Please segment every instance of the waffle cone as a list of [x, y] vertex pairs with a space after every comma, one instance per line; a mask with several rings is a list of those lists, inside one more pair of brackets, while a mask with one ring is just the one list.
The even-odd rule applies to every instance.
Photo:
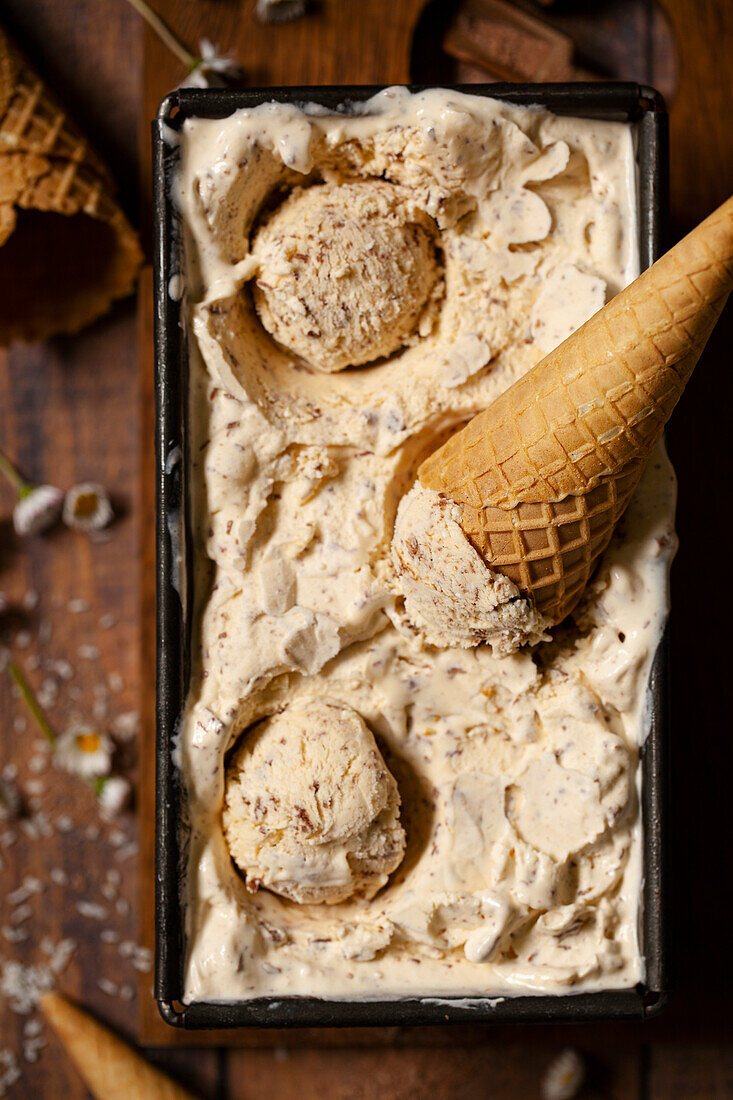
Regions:
[[628, 501], [699, 358], [733, 286], [733, 197], [616, 297], [423, 463], [418, 473], [422, 486], [445, 493], [462, 507], [462, 528], [492, 569], [505, 574], [557, 623], [573, 608]]
[[108, 1029], [100, 1024], [85, 1012], [58, 994], [48, 993], [42, 998], [41, 1006], [45, 1015], [70, 1056], [91, 1093], [98, 1100], [191, 1100], [191, 1095], [155, 1069]]
[[108, 310], [112, 302], [132, 290], [142, 259], [138, 238], [116, 202], [110, 174], [50, 91], [0, 29], [0, 268], [3, 293], [0, 303], [0, 346], [16, 338], [34, 341], [58, 333], [73, 333]]

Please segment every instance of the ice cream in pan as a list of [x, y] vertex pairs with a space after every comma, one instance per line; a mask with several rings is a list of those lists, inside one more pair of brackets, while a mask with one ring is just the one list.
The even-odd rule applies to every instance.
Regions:
[[730, 286], [730, 209], [721, 213], [636, 285], [636, 204], [631, 133], [626, 125], [562, 117], [452, 92], [388, 90], [346, 116], [272, 103], [219, 120], [188, 120], [182, 129], [179, 198], [188, 231], [188, 295], [192, 328], [191, 393], [197, 620], [192, 683], [178, 743], [188, 820], [186, 1001], [275, 996], [514, 995], [631, 987], [644, 976], [638, 920], [642, 873], [638, 754], [648, 725], [645, 703], [649, 670], [666, 618], [668, 566], [674, 549], [674, 481], [659, 435]]

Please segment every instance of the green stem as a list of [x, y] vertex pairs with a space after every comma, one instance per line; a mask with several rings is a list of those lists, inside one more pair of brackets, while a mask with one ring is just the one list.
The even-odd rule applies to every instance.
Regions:
[[200, 59], [191, 53], [187, 49], [173, 33], [162, 19], [149, 5], [145, 0], [126, 0], [146, 21], [172, 53], [181, 60], [190, 72], [200, 63]]
[[32, 490], [33, 486], [26, 482], [12, 463], [2, 451], [0, 451], [0, 471], [15, 490], [19, 498], [25, 496]]
[[19, 665], [12, 658], [7, 665], [8, 672], [18, 688], [27, 707], [40, 732], [50, 744], [55, 744], [56, 736], [51, 728], [47, 718]]

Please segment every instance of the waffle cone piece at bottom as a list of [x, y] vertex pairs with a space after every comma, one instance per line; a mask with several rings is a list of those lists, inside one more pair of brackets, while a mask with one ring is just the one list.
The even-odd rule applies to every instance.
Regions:
[[14, 339], [35, 340], [59, 333], [73, 333], [108, 310], [112, 302], [132, 290], [143, 257], [136, 235], [116, 201], [110, 174], [45, 84], [0, 27], [0, 287], [0, 347]]
[[109, 1030], [71, 1002], [56, 993], [47, 993], [41, 1000], [42, 1010], [80, 1073], [95, 1100], [192, 1100], [191, 1095], [158, 1071]]
[[460, 506], [462, 529], [493, 571], [504, 574], [556, 624], [573, 609], [629, 500], [720, 314], [733, 285], [733, 202], [731, 198], [424, 462], [418, 471], [422, 487], [442, 492]]

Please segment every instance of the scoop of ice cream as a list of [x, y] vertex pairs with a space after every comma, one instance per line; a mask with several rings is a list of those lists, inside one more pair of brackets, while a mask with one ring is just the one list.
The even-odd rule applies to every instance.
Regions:
[[227, 772], [223, 825], [230, 852], [252, 889], [261, 885], [296, 902], [335, 904], [355, 894], [370, 898], [383, 886], [404, 855], [405, 834], [399, 819], [400, 799], [398, 788], [361, 716], [350, 707], [332, 699], [300, 701], [246, 733], [231, 759]]
[[407, 616], [429, 644], [443, 648], [454, 646], [468, 648], [487, 641], [496, 657], [507, 655], [524, 645], [546, 640], [545, 632], [551, 621], [541, 614], [508, 578], [492, 571], [471, 544], [461, 528], [459, 507], [445, 496], [422, 487], [419, 482], [400, 500], [392, 543], [393, 562], [404, 599]]
[[327, 183], [296, 189], [257, 232], [251, 252], [259, 268], [253, 295], [262, 324], [279, 342], [318, 369], [331, 372], [386, 356], [399, 349], [414, 332], [432, 299], [439, 275], [434, 246], [434, 227], [430, 218], [411, 203], [408, 192], [384, 181], [372, 180], [339, 184]]

